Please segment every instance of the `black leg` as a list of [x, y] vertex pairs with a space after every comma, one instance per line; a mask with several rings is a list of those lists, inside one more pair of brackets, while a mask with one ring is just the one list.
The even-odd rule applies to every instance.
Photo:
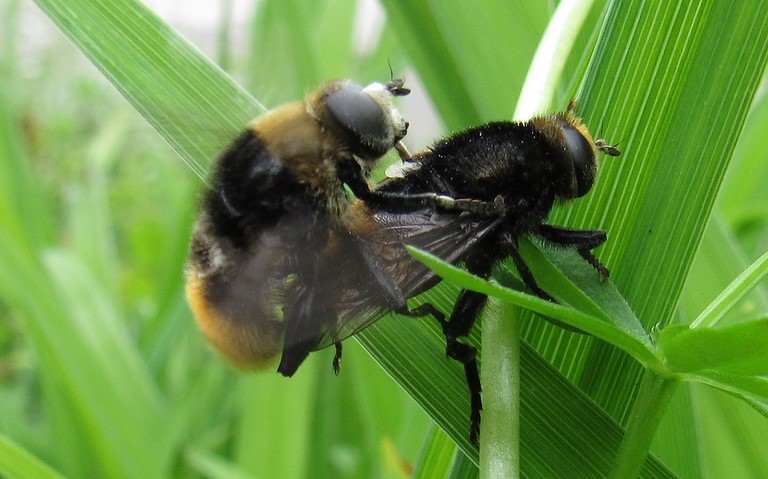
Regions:
[[466, 380], [470, 395], [470, 403], [471, 409], [470, 414], [469, 439], [474, 445], [479, 445], [479, 433], [480, 429], [482, 405], [481, 386], [476, 358], [477, 354], [477, 349], [470, 345], [458, 341], [454, 339], [447, 339], [447, 343], [446, 352], [449, 357], [463, 364], [465, 373]]
[[610, 277], [610, 272], [594, 255], [590, 250], [585, 250], [579, 249], [577, 251], [583, 259], [599, 272], [599, 279], [601, 282], [606, 280]]
[[534, 278], [532, 273], [519, 252], [516, 238], [512, 244], [511, 242], [509, 250], [519, 274], [526, 286], [537, 296], [548, 301], [555, 302], [555, 299], [540, 288]]
[[539, 226], [537, 233], [539, 237], [543, 240], [558, 246], [574, 248], [591, 266], [597, 270], [600, 275], [600, 280], [604, 281], [610, 276], [610, 272], [594, 255], [591, 250], [605, 242], [607, 238], [606, 232], [598, 230], [580, 230], [563, 228], [550, 225], [543, 224]]
[[607, 236], [605, 231], [597, 230], [581, 230], [558, 227], [546, 224], [542, 224], [538, 228], [537, 232], [541, 238], [547, 241], [558, 245], [580, 249], [592, 249], [600, 245], [606, 241]]
[[[527, 287], [535, 294], [539, 297], [548, 301], [555, 303], [558, 303], [554, 298], [540, 288], [536, 282], [530, 270], [520, 254], [515, 243], [510, 249], [510, 253], [514, 261], [520, 275]], [[549, 322], [568, 331], [585, 334], [582, 330], [571, 326], [555, 319], [541, 316]]]
[[420, 317], [431, 316], [437, 320], [441, 325], [444, 323], [444, 314], [438, 310], [430, 303], [424, 303], [412, 309], [399, 310], [397, 313], [407, 316], [414, 317]]
[[[446, 339], [446, 354], [451, 358], [463, 364], [470, 397], [471, 410], [470, 415], [470, 441], [478, 446], [481, 420], [482, 404], [482, 391], [477, 362], [477, 348], [457, 340], [468, 335], [487, 302], [487, 295], [467, 290], [462, 290], [456, 302], [452, 313], [448, 321], [441, 323]], [[477, 245], [478, 254], [471, 255], [465, 259], [465, 265], [468, 271], [482, 278], [488, 278], [493, 268], [497, 255], [489, 253], [500, 248], [498, 238], [487, 238], [490, 243], [483, 245]]]
[[342, 355], [342, 346], [341, 342], [335, 342], [334, 344], [335, 348], [335, 352], [332, 364], [333, 371], [336, 376], [340, 373], [340, 363]]
[[432, 316], [438, 321], [446, 338], [446, 356], [463, 364], [465, 376], [470, 396], [470, 440], [473, 444], [478, 445], [482, 406], [481, 387], [476, 357], [478, 352], [475, 347], [458, 341], [457, 338], [468, 335], [475, 320], [486, 301], [486, 296], [478, 293], [463, 290], [457, 301], [450, 319], [446, 321], [444, 315], [428, 302], [403, 313], [410, 316]]
[[467, 336], [470, 332], [477, 318], [485, 305], [487, 301], [487, 296], [483, 294], [467, 290], [462, 290], [459, 295], [455, 304], [454, 309], [448, 321], [442, 323], [443, 331], [446, 337], [455, 339]]
[[463, 365], [470, 398], [471, 409], [470, 414], [470, 441], [475, 445], [479, 444], [479, 436], [482, 406], [482, 391], [477, 362], [477, 349], [471, 345], [460, 342], [458, 338], [467, 336], [487, 301], [487, 296], [463, 289], [456, 303], [450, 319], [442, 324], [443, 330], [446, 337], [446, 352], [447, 356], [459, 362]]

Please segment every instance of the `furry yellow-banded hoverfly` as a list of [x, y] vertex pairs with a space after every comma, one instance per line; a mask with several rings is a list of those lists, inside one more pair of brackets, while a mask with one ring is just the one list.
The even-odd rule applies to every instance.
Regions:
[[[368, 243], [353, 233], [351, 202], [345, 188], [367, 204], [386, 210], [450, 204], [451, 199], [429, 194], [407, 195], [370, 190], [367, 176], [374, 162], [394, 147], [405, 157], [409, 156], [401, 142], [409, 126], [391, 100], [409, 93], [402, 80], [393, 80], [386, 84], [375, 83], [362, 87], [348, 81], [330, 81], [307, 96], [305, 100], [278, 107], [253, 120], [220, 156], [213, 167], [209, 189], [203, 194], [201, 211], [194, 228], [186, 271], [186, 296], [199, 326], [210, 342], [230, 361], [245, 368], [266, 367], [277, 355], [283, 354], [278, 370], [290, 377], [311, 351], [329, 344], [337, 345], [336, 370], [341, 352], [340, 341], [346, 337], [336, 317], [340, 308], [337, 298], [322, 286], [335, 283], [328, 273], [354, 276], [368, 303], [389, 310], [404, 310], [406, 297]], [[333, 268], [324, 268], [324, 259], [338, 254], [345, 259]]]

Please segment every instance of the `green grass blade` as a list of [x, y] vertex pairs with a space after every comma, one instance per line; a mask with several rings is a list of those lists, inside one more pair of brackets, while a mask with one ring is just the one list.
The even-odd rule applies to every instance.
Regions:
[[553, 97], [572, 49], [575, 45], [578, 34], [584, 30], [584, 23], [593, 5], [593, 1], [581, 1], [576, 0], [560, 2], [550, 21], [533, 58], [524, 84], [521, 89], [520, 100], [517, 105], [513, 118], [519, 120], [525, 120], [534, 116], [549, 107], [553, 102]]
[[482, 324], [482, 361], [484, 366], [480, 371], [480, 383], [482, 387], [482, 425], [479, 438], [480, 442], [479, 461], [480, 477], [485, 478], [501, 477], [521, 478], [520, 437], [520, 359], [522, 322], [520, 316], [522, 309], [510, 303], [505, 303], [490, 297]]
[[[610, 238], [599, 256], [611, 269], [617, 285], [648, 329], [671, 316], [712, 206], [716, 192], [741, 127], [765, 65], [765, 16], [746, 5], [738, 6], [712, 2], [690, 4], [650, 4], [615, 2], [580, 99], [585, 118], [598, 132], [619, 143], [624, 157], [606, 163], [595, 192], [574, 206], [555, 215], [553, 222], [565, 220], [569, 224], [582, 227], [602, 226], [609, 231]], [[576, 340], [562, 341], [557, 334], [548, 335], [565, 346], [548, 353], [548, 357], [561, 358], [563, 354], [586, 359], [581, 365], [563, 364], [588, 392], [620, 419], [626, 416], [639, 371], [631, 360], [604, 345]], [[486, 80], [491, 83], [507, 73], [501, 67]], [[534, 342], [546, 341], [545, 332], [528, 337]]]
[[[29, 168], [20, 161], [27, 160], [23, 150], [18, 149], [19, 157], [1, 161], [0, 177], [15, 177], [17, 185], [26, 187], [21, 193], [14, 188], [2, 189], [0, 203], [7, 207], [0, 225], [0, 285], [4, 304], [16, 311], [17, 323], [38, 363], [46, 366], [33, 375], [40, 382], [40, 403], [47, 413], [48, 427], [56, 431], [59, 445], [51, 454], [58, 467], [70, 475], [88, 470], [106, 477], [117, 477], [132, 473], [155, 478], [170, 461], [169, 451], [163, 447], [152, 447], [145, 439], [152, 429], [148, 424], [159, 420], [161, 404], [156, 388], [140, 361], [138, 351], [130, 340], [121, 317], [110, 301], [114, 296], [107, 282], [81, 261], [47, 244], [49, 240], [47, 227], [53, 223], [51, 209], [46, 206], [50, 199]], [[109, 222], [103, 217], [93, 219], [94, 223]], [[123, 442], [110, 441], [115, 435], [123, 438]], [[90, 451], [88, 455], [78, 454], [81, 449]]]
[[215, 479], [251, 479], [254, 477], [246, 471], [227, 461], [221, 458], [214, 456], [206, 451], [198, 450], [190, 450], [187, 454], [190, 463], [194, 468], [197, 471], [205, 477]]
[[[713, 205], [715, 196], [766, 64], [767, 22], [750, 6], [705, 2], [694, 5], [644, 5], [619, 1], [609, 22], [609, 35], [623, 35], [631, 25], [638, 29], [648, 23], [654, 24], [653, 34], [644, 40], [615, 45], [623, 38], [609, 38], [594, 70], [615, 69], [602, 65], [616, 57], [624, 62], [621, 67], [622, 75], [615, 78], [609, 89], [590, 88], [592, 92], [625, 92], [621, 111], [612, 116], [620, 132], [629, 126], [634, 136], [619, 140], [626, 145], [621, 161], [606, 163], [605, 174], [618, 179], [613, 185], [601, 180], [600, 187], [583, 208], [602, 201], [611, 194], [610, 212], [629, 216], [630, 221], [607, 217], [612, 239], [605, 249], [609, 259], [619, 250], [627, 251], [615, 267], [614, 279], [620, 285], [644, 322], [670, 317]], [[635, 67], [647, 75], [629, 75], [627, 70]], [[603, 104], [599, 99], [586, 98], [584, 104]], [[670, 150], [668, 139], [675, 138], [675, 148]], [[732, 68], [726, 73], [721, 62], [726, 62]], [[668, 27], [660, 28], [659, 21], [665, 22]], [[685, 177], [685, 183], [673, 181]]]
[[641, 335], [635, 335], [622, 329], [600, 317], [596, 317], [582, 311], [577, 310], [494, 284], [472, 275], [464, 270], [450, 265], [429, 254], [409, 247], [409, 252], [416, 258], [428, 266], [444, 279], [463, 288], [499, 298], [511, 303], [549, 318], [557, 320], [569, 326], [586, 332], [595, 337], [621, 348], [631, 354], [643, 364], [654, 364], [658, 362], [648, 344], [647, 336]]
[[[765, 436], [768, 423], [760, 414], [767, 417], [764, 404], [749, 400], [745, 403], [744, 396], [722, 394], [722, 390], [688, 382], [680, 388], [658, 430], [653, 450], [683, 477], [700, 477], [705, 471], [712, 472], [713, 477], [726, 473], [738, 477], [761, 477], [768, 471], [762, 449], [743, 446], [758, 442]], [[696, 255], [678, 307], [678, 313], [681, 322], [694, 318], [712, 302], [749, 264], [747, 256], [734, 235], [717, 214], [707, 227], [701, 246]], [[762, 288], [757, 287], [721, 320], [720, 326], [738, 324], [765, 314], [767, 302]], [[729, 174], [734, 181], [741, 170], [736, 163]], [[746, 177], [753, 174], [751, 170], [745, 170]]]
[[456, 444], [443, 432], [440, 429], [433, 425], [430, 430], [423, 445], [419, 459], [414, 469], [413, 479], [427, 479], [436, 475], [446, 476], [452, 465], [454, 456], [457, 452]]
[[672, 325], [661, 331], [658, 340], [658, 345], [664, 356], [667, 366], [671, 372], [689, 373], [705, 369], [713, 369], [732, 374], [763, 376], [768, 375], [768, 318], [717, 328], [689, 328], [684, 325]]
[[768, 274], [768, 251], [751, 265], [740, 275], [695, 319], [691, 322], [691, 327], [703, 327], [714, 326], [749, 293], [752, 289], [760, 284]]
[[[355, 53], [354, 37], [356, 2], [352, 0], [329, 2], [318, 2], [310, 0], [269, 0], [258, 4], [252, 20], [248, 48], [248, 69], [244, 72], [249, 90], [259, 92], [259, 98], [271, 106], [295, 100], [299, 96], [320, 83], [351, 70]], [[379, 65], [378, 79], [386, 78], [386, 61]], [[363, 78], [355, 78], [362, 83]]]
[[765, 419], [768, 415], [764, 412], [761, 418], [741, 400], [724, 394], [712, 388], [700, 385], [691, 388], [693, 401], [695, 406], [697, 425], [695, 429], [687, 429], [699, 436], [701, 449], [699, 461], [701, 472], [697, 475], [682, 477], [700, 477], [704, 474], [708, 474], [712, 477], [763, 477], [768, 469], [768, 463], [761, 439], [765, 437]]
[[476, 465], [463, 454], [458, 450], [454, 456], [450, 472], [446, 479], [474, 479], [479, 477], [479, 472]]
[[107, 3], [94, 1], [72, 2], [37, 0], [37, 4], [88, 58], [162, 135], [200, 177], [204, 177], [208, 164], [231, 138], [252, 118], [265, 109], [196, 49], [140, 3], [130, 0], [119, 0]]
[[[558, 477], [561, 471], [571, 470], [575, 477], [606, 476], [610, 470], [612, 458], [621, 438], [621, 428], [609, 418], [593, 403], [529, 347], [524, 344], [522, 352], [521, 431], [521, 448], [522, 470], [534, 477]], [[453, 438], [468, 457], [477, 464], [477, 449], [468, 443], [468, 425], [469, 403], [462, 367], [444, 356], [445, 342], [437, 325], [431, 322], [415, 321], [411, 318], [392, 317], [380, 320], [356, 337], [376, 359], [414, 398], [445, 431]], [[439, 287], [423, 298], [442, 309], [451, 304], [453, 294], [446, 294], [448, 289]], [[649, 458], [646, 463], [645, 474], [649, 477], [673, 477], [655, 458]], [[478, 346], [478, 335], [474, 332], [469, 339], [471, 344]], [[556, 434], [551, 428], [557, 424]]]
[[747, 376], [719, 371], [720, 370], [703, 370], [691, 375], [691, 380], [705, 384], [729, 393], [744, 400], [759, 412], [768, 418], [768, 378], [757, 376]]
[[[681, 318], [696, 318], [716, 301], [723, 291], [750, 267], [747, 253], [733, 230], [729, 229], [723, 216], [715, 214], [708, 226], [701, 245], [692, 265], [691, 274], [684, 288], [679, 307]], [[768, 312], [768, 296], [764, 285], [758, 285], [719, 321], [719, 325], [732, 324], [755, 318]], [[731, 171], [731, 175], [751, 176], [751, 171], [738, 168]], [[690, 324], [697, 323], [695, 319]]]
[[723, 220], [737, 232], [742, 239], [750, 258], [758, 255], [765, 250], [766, 220], [768, 213], [764, 207], [768, 202], [768, 192], [765, 187], [765, 178], [768, 178], [768, 162], [763, 161], [767, 151], [764, 133], [768, 127], [768, 96], [765, 92], [766, 79], [756, 100], [734, 155], [733, 165], [724, 181], [718, 204]]
[[[493, 119], [511, 118], [517, 98], [517, 94], [523, 83], [528, 66], [549, 19], [547, 5], [541, 2], [508, 2], [501, 0], [486, 0], [468, 3], [460, 2], [447, 5], [431, 1], [401, 2], [386, 0], [384, 3], [393, 28], [406, 48], [407, 54], [416, 67], [439, 111], [446, 125], [453, 130]], [[469, 37], [473, 38], [472, 43], [464, 40]]]
[[[647, 327], [670, 318], [704, 228], [719, 183], [766, 62], [765, 6], [710, 2], [688, 5], [615, 2], [581, 96], [584, 115], [595, 129], [619, 141], [625, 155], [605, 167], [596, 191], [571, 209], [562, 210], [552, 220], [578, 226], [605, 227], [612, 237], [599, 254], [612, 271], [616, 284]], [[200, 174], [220, 146], [259, 110], [259, 106], [176, 34], [135, 2], [58, 2], [39, 0], [39, 4], [105, 73]], [[511, 116], [513, 100], [505, 98], [513, 77], [521, 82], [525, 67], [497, 62], [499, 46], [515, 45], [515, 30], [502, 20], [476, 35], [485, 46], [455, 44], [460, 24], [476, 17], [459, 8], [420, 3], [399, 6], [391, 3], [389, 20], [402, 31], [421, 74], [451, 127]], [[523, 365], [530, 375], [523, 378], [523, 449], [527, 470], [541, 477], [604, 472], [621, 434], [618, 426], [531, 351], [523, 350]], [[468, 408], [461, 373], [443, 359], [443, 339], [434, 328], [393, 319], [385, 319], [360, 336], [388, 368], [455, 438], [464, 438]], [[622, 419], [628, 410], [638, 369], [632, 361], [603, 345], [535, 326], [528, 337], [615, 417]], [[9, 259], [26, 280], [35, 272]], [[565, 431], [562, 442], [551, 442], [552, 431]], [[561, 341], [567, 348], [547, 344], [547, 338]], [[486, 16], [493, 9], [472, 7]], [[39, 318], [58, 305], [46, 305]], [[504, 9], [503, 20], [517, 14]], [[650, 461], [647, 466], [658, 471], [658, 462]]]
[[11, 477], [17, 479], [59, 479], [65, 477], [60, 474], [41, 461], [28, 451], [25, 450], [8, 438], [0, 434], [0, 472], [5, 477]]
[[[688, 271], [712, 209], [716, 193], [765, 67], [768, 23], [751, 6], [706, 2], [694, 4], [645, 4], [616, 1], [607, 20], [605, 36], [596, 53], [595, 64], [587, 79], [582, 100], [586, 118], [596, 117], [611, 122], [603, 127], [621, 144], [624, 154], [619, 161], [605, 162], [596, 191], [568, 212], [578, 226], [601, 224], [611, 235], [600, 256], [612, 271], [612, 279], [648, 330], [671, 319]], [[584, 376], [578, 381], [596, 400], [618, 418], [625, 418], [639, 370], [615, 351], [597, 343], [589, 349], [589, 360], [583, 364]]]

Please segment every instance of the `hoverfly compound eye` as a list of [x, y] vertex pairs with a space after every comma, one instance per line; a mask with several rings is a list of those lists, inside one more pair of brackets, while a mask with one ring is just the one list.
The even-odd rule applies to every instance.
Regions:
[[385, 115], [380, 106], [371, 96], [365, 93], [360, 86], [352, 84], [346, 84], [341, 88], [328, 94], [325, 100], [328, 110], [341, 127], [360, 136], [374, 135], [385, 129]]
[[326, 95], [325, 104], [329, 113], [337, 125], [349, 135], [351, 152], [362, 158], [378, 158], [394, 147], [406, 134], [408, 125], [391, 101], [393, 95], [402, 96], [405, 89], [400, 84], [395, 88], [378, 83], [374, 83], [364, 88], [349, 82]]
[[578, 130], [570, 125], [563, 125], [562, 130], [565, 146], [573, 164], [576, 188], [575, 197], [580, 197], [585, 195], [591, 188], [594, 182], [596, 173], [596, 164], [595, 151], [589, 140]]

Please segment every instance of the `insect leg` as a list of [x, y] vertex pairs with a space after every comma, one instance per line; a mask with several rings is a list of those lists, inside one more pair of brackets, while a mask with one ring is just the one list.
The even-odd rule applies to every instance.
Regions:
[[537, 231], [540, 238], [547, 242], [560, 246], [575, 248], [578, 253], [600, 274], [600, 280], [603, 281], [610, 276], [610, 272], [594, 255], [591, 250], [605, 242], [607, 238], [605, 231], [595, 230], [582, 230], [562, 228], [550, 225], [542, 224]]
[[556, 302], [555, 299], [540, 288], [534, 278], [529, 268], [522, 257], [519, 251], [516, 238], [509, 242], [509, 250], [519, 274], [526, 286], [537, 296], [541, 298], [552, 302]]
[[412, 161], [413, 156], [404, 144], [400, 140], [395, 146], [395, 148], [402, 161], [406, 163]]
[[[445, 320], [442, 315], [435, 317], [440, 324], [446, 339], [446, 355], [459, 362], [464, 366], [465, 377], [470, 395], [470, 441], [474, 444], [478, 444], [482, 409], [481, 385], [477, 361], [477, 349], [471, 345], [458, 340], [467, 336], [487, 301], [487, 295], [467, 290], [461, 290], [449, 319]], [[487, 238], [489, 244], [483, 245], [478, 245], [477, 253], [468, 256], [464, 262], [468, 271], [486, 279], [490, 274], [496, 261], [496, 255], [487, 253], [493, 250], [489, 246], [497, 243], [497, 238], [493, 235]]]
[[[518, 249], [516, 240], [508, 242], [509, 252], [523, 281], [532, 292], [541, 298], [551, 302], [558, 303], [555, 299], [539, 287], [534, 278], [529, 268], [523, 259]], [[583, 334], [585, 332], [555, 319], [541, 316], [546, 320], [553, 324], [569, 331]]]
[[342, 346], [341, 342], [335, 342], [334, 344], [335, 348], [335, 352], [333, 360], [333, 370], [335, 375], [338, 375], [340, 371], [340, 365], [342, 354]]
[[481, 385], [477, 363], [477, 349], [469, 344], [460, 342], [457, 338], [467, 336], [480, 313], [487, 301], [487, 296], [472, 291], [462, 290], [449, 320], [443, 324], [443, 331], [446, 336], [446, 352], [449, 357], [460, 362], [464, 365], [466, 380], [470, 395], [471, 410], [470, 415], [470, 441], [474, 444], [478, 444], [482, 408]]
[[[507, 211], [501, 194], [492, 201], [488, 201], [473, 199], [459, 199], [433, 192], [417, 193], [390, 192], [371, 190], [365, 175], [359, 164], [351, 160], [339, 164], [336, 169], [339, 177], [351, 190], [356, 197], [375, 209], [384, 210], [394, 213], [407, 213], [426, 208], [440, 209], [444, 210], [476, 212], [487, 216], [492, 215], [502, 215]], [[411, 154], [399, 147], [398, 151], [404, 157]]]
[[[458, 341], [458, 338], [465, 337], [469, 334], [474, 324], [487, 302], [487, 295], [467, 290], [462, 290], [455, 304], [450, 319], [442, 325], [447, 342], [446, 352], [448, 356], [464, 364], [466, 379], [470, 394], [471, 411], [470, 416], [470, 441], [477, 445], [479, 441], [482, 405], [481, 386], [477, 363], [477, 351], [475, 347]], [[494, 235], [490, 235], [486, 240], [486, 244], [478, 245], [477, 253], [468, 256], [465, 260], [465, 265], [468, 271], [483, 278], [488, 278], [496, 262], [497, 256], [490, 253], [498, 243], [498, 238]]]
[[360, 194], [353, 189], [353, 193], [366, 203], [378, 209], [382, 209], [392, 213], [406, 213], [426, 208], [436, 209], [445, 211], [474, 213], [483, 216], [503, 216], [506, 212], [503, 197], [499, 195], [492, 201], [473, 199], [458, 199], [450, 196], [434, 193], [397, 193], [377, 191], [371, 191]]
[[460, 295], [450, 319], [446, 321], [443, 314], [428, 302], [406, 312], [410, 316], [424, 316], [431, 315], [438, 321], [446, 338], [446, 355], [450, 358], [463, 364], [466, 381], [470, 396], [470, 441], [474, 444], [478, 444], [482, 409], [481, 386], [477, 362], [477, 349], [473, 346], [461, 342], [456, 339], [467, 335], [485, 302], [487, 296], [464, 289]]
[[448, 210], [468, 212], [480, 215], [486, 217], [502, 217], [507, 211], [506, 206], [502, 195], [497, 195], [493, 201], [487, 201], [475, 199], [456, 199], [442, 195], [436, 195], [435, 199], [436, 205]]

